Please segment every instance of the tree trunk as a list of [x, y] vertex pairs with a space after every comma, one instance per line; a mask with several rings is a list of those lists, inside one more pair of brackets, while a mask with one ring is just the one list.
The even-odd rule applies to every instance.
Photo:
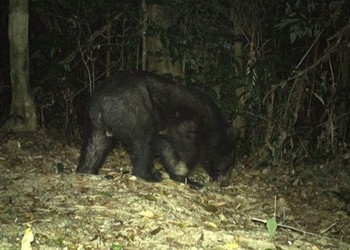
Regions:
[[36, 110], [30, 89], [29, 82], [29, 70], [28, 47], [28, 21], [29, 17], [28, 6], [28, 0], [10, 0], [9, 5], [9, 36], [10, 58], [10, 66], [11, 88], [12, 94], [10, 118], [5, 125], [5, 130], [18, 131], [33, 131], [37, 129], [37, 123]]
[[[349, 50], [344, 48], [342, 56], [342, 64], [341, 62], [340, 67], [342, 77], [340, 83], [339, 90], [348, 95], [344, 94], [343, 98], [339, 98], [340, 105], [336, 110], [338, 119], [337, 125], [338, 123], [337, 129], [338, 137], [343, 139], [343, 141], [350, 141], [350, 134], [349, 130], [350, 124], [350, 117], [349, 113], [350, 109], [350, 94], [348, 90], [350, 86], [350, 79], [349, 81], [350, 75], [350, 55]], [[350, 40], [347, 36], [345, 43], [343, 44], [349, 45]]]
[[[236, 80], [236, 85], [241, 87], [237, 88], [235, 92], [238, 99], [238, 109], [243, 110], [245, 103], [246, 98], [244, 94], [245, 90], [243, 82], [244, 77], [243, 60], [243, 44], [241, 40], [237, 39], [234, 43], [234, 57]], [[245, 119], [242, 115], [238, 114], [237, 115], [235, 119], [235, 123], [236, 127], [240, 130], [240, 137], [244, 137], [245, 132], [246, 128], [246, 121]], [[240, 23], [238, 18], [236, 18], [233, 26], [234, 32], [234, 36], [237, 38], [242, 37], [241, 28], [237, 26], [241, 24]]]
[[[172, 24], [172, 18], [167, 8], [155, 4], [151, 5], [147, 8], [148, 16], [151, 22], [155, 26], [151, 36], [150, 35], [146, 37], [147, 51], [147, 60], [148, 58], [147, 70], [162, 74], [170, 73], [174, 76], [183, 76], [181, 66], [180, 60], [173, 58], [169, 50], [169, 41], [166, 35], [166, 31]], [[161, 31], [154, 31], [159, 30]]]
[[147, 23], [148, 21], [147, 7], [146, 0], [142, 0], [141, 8], [142, 12], [142, 16], [141, 20], [142, 20], [141, 24], [142, 28], [141, 30], [142, 44], [142, 71], [146, 71], [147, 69], [147, 48], [146, 33], [148, 25]]

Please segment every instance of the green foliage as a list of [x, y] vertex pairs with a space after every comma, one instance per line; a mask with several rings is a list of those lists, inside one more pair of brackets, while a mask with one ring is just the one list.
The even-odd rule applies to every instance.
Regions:
[[277, 224], [276, 219], [277, 218], [273, 217], [269, 219], [268, 219], [266, 223], [266, 225], [268, 232], [271, 237], [274, 236], [277, 229]]
[[63, 163], [59, 162], [56, 164], [57, 172], [59, 173], [63, 173], [65, 168], [64, 167]]
[[293, 45], [297, 38], [302, 39], [306, 36], [315, 37], [319, 34], [320, 30], [320, 23], [327, 21], [320, 17], [318, 18], [309, 18], [312, 16], [317, 15], [317, 8], [321, 7], [319, 3], [313, 1], [309, 1], [305, 4], [304, 2], [298, 1], [292, 2], [285, 2], [285, 16], [279, 21], [281, 22], [276, 24], [276, 28], [285, 30], [287, 26], [289, 29], [290, 41]]
[[[343, 146], [337, 147], [337, 141], [350, 141], [349, 135], [335, 128], [341, 123], [339, 117], [349, 117], [349, 103], [339, 97], [343, 96], [341, 86], [349, 86], [349, 79], [338, 85], [334, 79], [340, 79], [342, 74], [348, 71], [341, 65], [342, 57], [339, 53], [346, 40], [342, 40], [342, 46], [338, 46], [334, 39], [332, 43], [329, 38], [335, 35], [341, 37], [345, 35], [344, 31], [350, 29], [344, 24], [345, 17], [349, 12], [345, 10], [346, 3], [341, 1], [326, 3], [307, 1], [307, 5], [301, 1], [289, 1], [264, 9], [262, 5], [260, 10], [256, 12], [256, 16], [266, 17], [275, 16], [275, 20], [267, 19], [255, 35], [260, 36], [257, 40], [265, 42], [253, 44], [254, 53], [259, 56], [253, 60], [250, 66], [251, 77], [247, 81], [248, 92], [246, 103], [247, 117], [251, 142], [258, 159], [268, 159], [273, 164], [277, 164], [282, 158], [291, 161], [298, 160], [302, 156], [314, 156], [331, 152], [335, 154], [343, 150]], [[336, 109], [336, 102], [343, 103], [344, 110]], [[338, 73], [330, 77], [329, 72], [336, 72], [333, 67], [337, 67]], [[349, 127], [350, 123], [343, 121], [342, 127]], [[277, 16], [268, 12], [275, 8]], [[267, 33], [267, 27], [274, 31]], [[334, 45], [333, 51], [328, 48]], [[269, 11], [263, 13], [263, 9]]]
[[63, 239], [62, 238], [58, 238], [54, 240], [55, 244], [62, 247], [63, 245]]
[[112, 246], [112, 250], [122, 250], [123, 248], [121, 245], [117, 244], [113, 244]]
[[146, 195], [144, 195], [144, 197], [145, 199], [151, 201], [155, 201], [153, 202], [157, 201], [157, 199], [154, 195], [148, 194]]

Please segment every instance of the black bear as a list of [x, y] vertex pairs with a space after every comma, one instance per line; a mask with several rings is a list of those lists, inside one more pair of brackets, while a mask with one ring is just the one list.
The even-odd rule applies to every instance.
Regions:
[[233, 126], [229, 127], [225, 121], [218, 107], [210, 96], [197, 88], [176, 83], [158, 75], [147, 72], [119, 72], [103, 81], [91, 97], [84, 139], [81, 151], [77, 172], [84, 173], [98, 174], [99, 168], [117, 141], [122, 143], [130, 154], [132, 163], [132, 172], [135, 176], [150, 182], [157, 182], [161, 180], [160, 174], [153, 171], [154, 159], [157, 155], [172, 180], [184, 182], [190, 172], [197, 163], [201, 164], [214, 181], [218, 181], [221, 186], [228, 186], [231, 172], [235, 162], [235, 142], [237, 135], [237, 131]]

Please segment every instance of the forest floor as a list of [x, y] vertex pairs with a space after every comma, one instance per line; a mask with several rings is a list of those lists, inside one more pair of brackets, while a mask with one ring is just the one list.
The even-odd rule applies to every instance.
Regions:
[[[129, 157], [122, 148], [118, 148], [110, 155], [97, 176], [74, 174], [79, 154], [79, 146], [69, 146], [52, 135], [41, 131], [37, 133], [23, 133], [0, 136], [0, 249], [156, 249], [265, 249], [350, 249], [350, 212], [346, 210], [345, 202], [332, 191], [338, 192], [346, 200], [349, 196], [350, 173], [345, 171], [344, 160], [337, 159], [323, 164], [306, 164], [294, 167], [287, 163], [272, 166], [256, 167], [253, 163], [239, 159], [232, 176], [232, 185], [226, 188], [221, 188], [215, 183], [210, 182], [206, 174], [200, 169], [195, 171], [195, 177], [203, 180], [205, 187], [199, 190], [191, 189], [187, 185], [174, 182], [165, 177], [161, 183], [147, 183], [132, 176]], [[278, 226], [276, 232], [269, 234], [265, 222], [275, 215]]]

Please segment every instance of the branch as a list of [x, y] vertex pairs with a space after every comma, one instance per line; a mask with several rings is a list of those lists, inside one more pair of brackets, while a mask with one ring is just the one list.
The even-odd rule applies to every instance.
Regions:
[[[317, 234], [305, 231], [291, 226], [281, 224], [277, 224], [278, 228], [279, 227], [290, 229], [294, 231], [299, 232], [305, 234], [307, 234], [318, 237], [322, 237], [322, 236]], [[250, 219], [253, 221], [260, 222], [266, 224], [267, 222], [267, 220], [264, 220], [252, 217], [254, 218]], [[325, 229], [320, 232], [324, 233], [329, 230], [337, 224], [339, 223], [337, 222], [336, 222], [332, 224], [332, 225]]]
[[350, 24], [347, 24], [339, 31], [329, 38], [327, 40], [328, 42], [336, 38], [336, 42], [329, 46], [328, 47], [324, 52], [322, 56], [315, 61], [312, 65], [303, 70], [299, 71], [296, 70], [292, 72], [294, 75], [283, 81], [278, 85], [282, 86], [285, 85], [288, 81], [299, 78], [299, 77], [303, 75], [307, 72], [319, 65], [319, 64], [330, 56], [330, 54], [334, 52], [340, 43], [341, 39], [345, 32], [350, 29]]
[[[102, 27], [94, 32], [86, 41], [88, 44], [92, 43], [95, 39], [108, 30], [109, 26], [109, 24], [107, 24]], [[60, 65], [66, 64], [70, 62], [75, 58], [78, 53], [79, 49], [79, 46], [74, 50], [67, 56], [62, 60], [57, 63], [60, 64], [62, 64]], [[122, 14], [118, 14], [112, 19], [114, 20], [118, 20]]]

